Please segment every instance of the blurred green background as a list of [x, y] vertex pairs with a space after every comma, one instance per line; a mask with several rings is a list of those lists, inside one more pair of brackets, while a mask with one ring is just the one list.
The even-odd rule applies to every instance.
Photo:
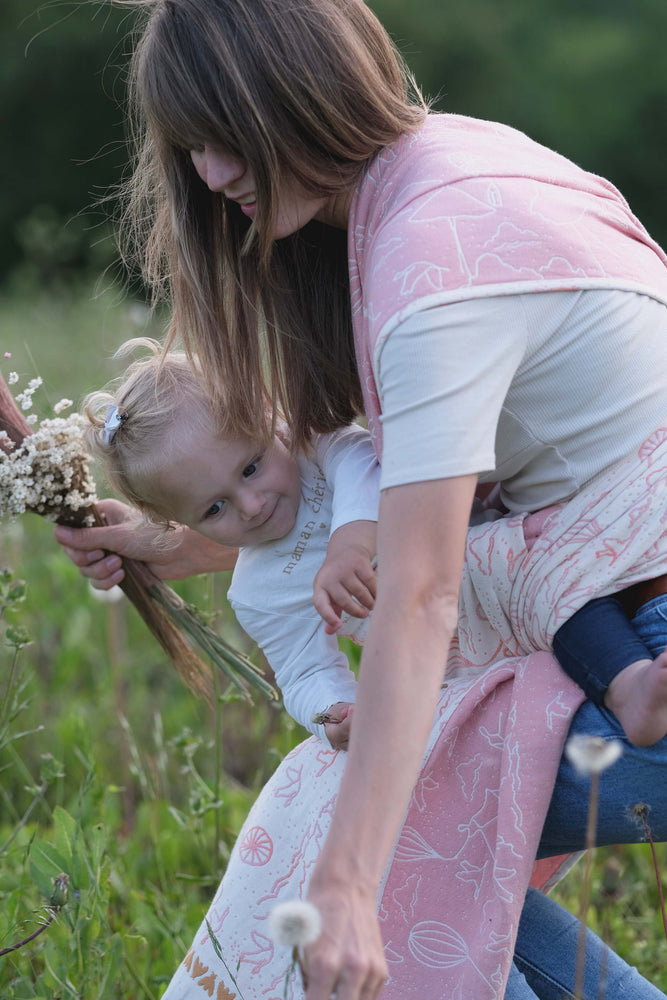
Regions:
[[[663, 0], [374, 0], [373, 6], [405, 54], [420, 84], [440, 109], [502, 121], [515, 126], [617, 184], [657, 241], [667, 243], [667, 201], [662, 190], [667, 150], [667, 62], [664, 51], [667, 34], [667, 3]], [[0, 282], [30, 261], [41, 282], [112, 259], [106, 211], [91, 206], [120, 176], [125, 163], [123, 114], [124, 68], [133, 14], [104, 0], [4, 0], [0, 6], [0, 98], [2, 106], [0, 213]]]
[[[131, 607], [98, 603], [52, 540], [50, 526], [31, 516], [0, 528], [0, 564], [27, 581], [27, 595], [4, 606], [0, 582], [0, 949], [34, 929], [45, 869], [33, 866], [36, 843], [42, 863], [55, 842], [80, 877], [80, 894], [64, 918], [31, 946], [0, 962], [1, 998], [158, 998], [182, 957], [217, 884], [232, 844], [254, 795], [280, 758], [304, 735], [285, 714], [264, 704], [219, 703], [210, 709], [188, 694]], [[129, 336], [162, 334], [163, 318], [149, 314], [137, 289], [124, 288], [114, 267], [113, 200], [99, 204], [126, 169], [123, 114], [124, 73], [133, 13], [102, 2], [3, 0], [0, 6], [0, 95], [3, 129], [0, 150], [0, 355], [3, 374], [16, 369], [24, 380], [40, 373], [46, 385], [35, 401], [43, 416], [62, 395], [76, 400], [117, 373], [112, 351]], [[657, 0], [379, 0], [372, 4], [404, 52], [420, 84], [439, 109], [509, 122], [617, 184], [653, 236], [667, 245], [667, 202], [663, 190], [667, 144], [667, 1]], [[588, 921], [663, 990], [667, 989], [667, 953], [650, 850], [647, 846], [597, 852]], [[228, 580], [223, 574], [176, 587], [216, 619], [228, 638], [253, 652], [234, 623], [224, 598]], [[574, 912], [579, 911], [583, 872], [576, 869], [558, 891]], [[6, 625], [25, 625], [34, 643], [15, 653], [4, 640]], [[667, 862], [667, 845], [658, 845], [658, 862]]]

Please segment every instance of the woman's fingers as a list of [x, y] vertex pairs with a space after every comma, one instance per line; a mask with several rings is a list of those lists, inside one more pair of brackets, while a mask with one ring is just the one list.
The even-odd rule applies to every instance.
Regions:
[[107, 590], [120, 583], [125, 576], [121, 558], [114, 553], [110, 554], [101, 549], [85, 550], [77, 549], [63, 544], [63, 550], [65, 554], [77, 567], [82, 575], [89, 580], [95, 589]]
[[319, 938], [304, 950], [303, 963], [307, 979], [306, 1000], [329, 1000], [333, 993], [338, 1000], [376, 1000], [387, 978], [388, 972], [375, 907], [375, 893], [360, 887], [355, 880], [332, 888], [318, 889], [311, 880], [309, 899], [320, 910], [323, 928]]
[[376, 1000], [387, 980], [387, 970], [383, 963], [370, 965], [358, 955], [349, 956], [339, 969], [334, 963], [324, 960], [313, 960], [306, 965], [306, 1000], [328, 1000], [333, 995], [339, 1000]]
[[122, 566], [122, 560], [117, 555], [113, 554], [93, 564], [86, 569], [81, 569], [80, 572], [89, 579], [92, 587], [102, 590], [108, 590], [121, 583], [125, 576], [124, 570]]
[[62, 542], [56, 533], [57, 539], [61, 545], [64, 553], [74, 564], [83, 569], [105, 558], [105, 551], [101, 549], [94, 549], [90, 551], [71, 547], [71, 546]]

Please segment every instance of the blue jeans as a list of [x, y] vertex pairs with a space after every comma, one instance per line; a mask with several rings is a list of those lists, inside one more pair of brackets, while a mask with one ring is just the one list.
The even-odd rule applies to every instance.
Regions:
[[[569, 733], [621, 740], [624, 754], [601, 775], [597, 841], [599, 845], [642, 842], [646, 839], [645, 827], [637, 812], [636, 806], [644, 804], [652, 836], [657, 841], [667, 841], [667, 737], [651, 747], [638, 747], [630, 744], [613, 714], [587, 700], [577, 711]], [[553, 901], [529, 889], [516, 942], [515, 960], [505, 994], [505, 1000], [569, 1000], [573, 995], [579, 924], [577, 919]], [[584, 849], [591, 780], [579, 775], [564, 754], [561, 760], [554, 792], [543, 830], [538, 856], [544, 857]], [[620, 958], [590, 931], [587, 935], [584, 1000], [598, 1000], [601, 968], [606, 964], [606, 989], [603, 1000], [664, 1000], [664, 995]]]
[[659, 595], [641, 606], [630, 622], [619, 600], [612, 596], [602, 597], [589, 602], [564, 623], [555, 634], [553, 644], [554, 652], [565, 672], [576, 681], [588, 697], [597, 704], [603, 704], [604, 695], [611, 681], [625, 667], [639, 659], [653, 659], [665, 649], [667, 632], [667, 595]]
[[[523, 910], [515, 952], [515, 961], [510, 974], [504, 1000], [571, 1000], [575, 995], [577, 954], [579, 942], [579, 920], [548, 897], [533, 889], [529, 889]], [[586, 930], [585, 959], [581, 998], [587, 1000], [663, 1000], [665, 995], [623, 960], [591, 931]]]
[[[652, 836], [656, 841], [667, 841], [667, 737], [650, 747], [638, 747], [629, 743], [614, 714], [586, 700], [575, 716], [569, 733], [619, 740], [625, 748], [622, 756], [601, 775], [597, 838], [598, 845], [641, 842], [646, 839], [645, 828], [637, 808], [643, 805]], [[529, 889], [518, 933], [514, 961], [504, 1000], [568, 1000], [573, 996], [579, 927], [577, 919], [553, 901]], [[564, 754], [542, 833], [538, 856], [544, 857], [584, 849], [591, 780], [578, 774]], [[591, 932], [587, 932], [584, 989], [584, 1000], [598, 1000], [602, 971], [606, 967], [604, 1000], [664, 1000], [664, 994], [642, 977]], [[655, 658], [667, 644], [667, 606], [664, 597], [654, 599], [640, 608], [632, 625]]]

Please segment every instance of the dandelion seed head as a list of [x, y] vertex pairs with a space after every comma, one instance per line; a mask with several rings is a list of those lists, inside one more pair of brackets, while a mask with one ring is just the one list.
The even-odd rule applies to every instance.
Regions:
[[321, 932], [321, 916], [319, 910], [310, 902], [303, 900], [293, 900], [278, 904], [271, 912], [268, 919], [268, 927], [269, 935], [276, 944], [284, 946], [297, 947], [303, 947], [317, 940]]
[[623, 754], [623, 746], [619, 740], [606, 740], [601, 737], [578, 735], [571, 736], [565, 746], [566, 756], [579, 773], [589, 775], [598, 774], [612, 765]]

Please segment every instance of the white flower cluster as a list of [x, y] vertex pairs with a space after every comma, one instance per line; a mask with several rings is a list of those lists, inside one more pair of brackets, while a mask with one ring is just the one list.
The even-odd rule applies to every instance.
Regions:
[[95, 486], [90, 474], [83, 439], [84, 420], [79, 414], [72, 414], [68, 418], [43, 419], [33, 434], [26, 436], [20, 445], [14, 447], [5, 432], [0, 432], [3, 447], [0, 448], [0, 515], [14, 516], [30, 511], [52, 520], [90, 506], [96, 502]]
[[[22, 410], [26, 411], [32, 408], [32, 397], [37, 389], [43, 384], [42, 377], [38, 377], [31, 379], [26, 389], [15, 397], [18, 404], [20, 404]], [[17, 381], [17, 377], [12, 379], [12, 376], [16, 376], [16, 372], [10, 375], [10, 384]]]

